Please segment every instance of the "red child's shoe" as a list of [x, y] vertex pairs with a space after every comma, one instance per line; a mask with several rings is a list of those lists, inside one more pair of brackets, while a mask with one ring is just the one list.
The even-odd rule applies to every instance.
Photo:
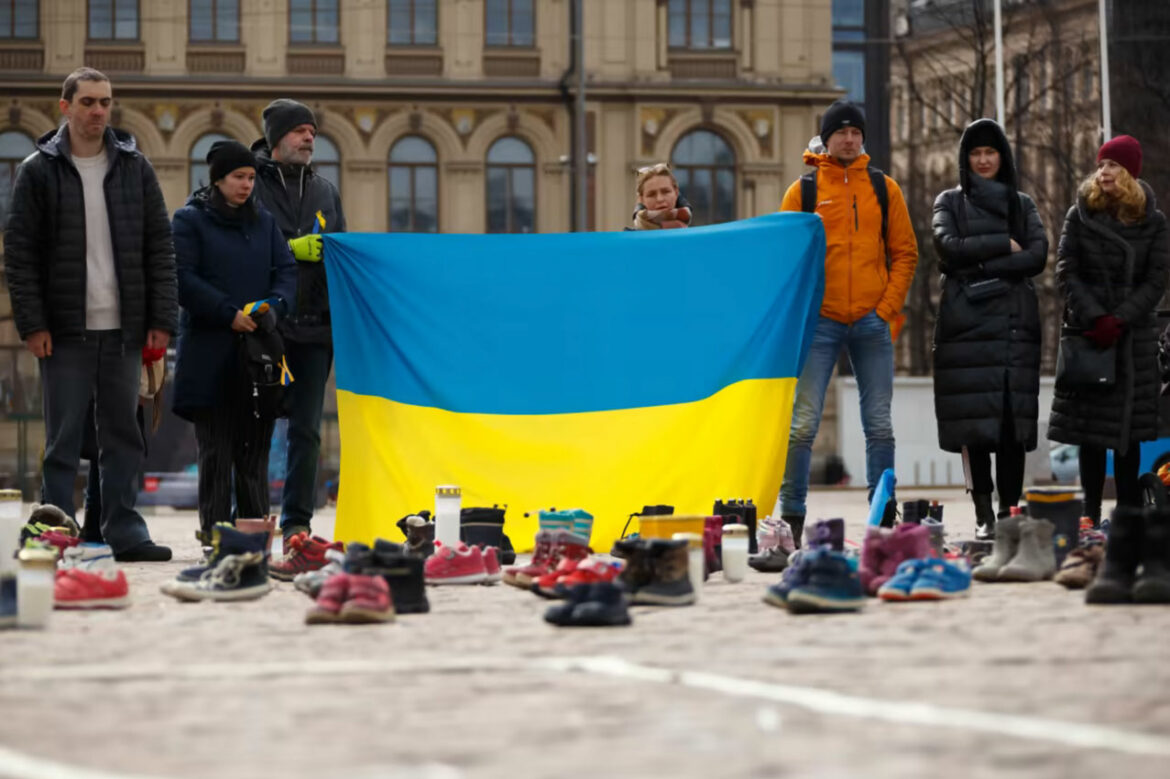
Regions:
[[437, 541], [435, 553], [426, 559], [424, 570], [426, 583], [432, 585], [459, 584], [480, 584], [485, 582], [488, 576], [483, 557], [479, 547], [468, 547], [462, 544], [458, 548], [444, 545]]
[[269, 564], [268, 569], [270, 577], [284, 581], [291, 581], [298, 574], [323, 568], [329, 561], [325, 554], [327, 550], [334, 549], [344, 553], [344, 544], [340, 542], [331, 542], [325, 539], [305, 533], [300, 533], [290, 538], [288, 542], [289, 551], [282, 560]]
[[350, 574], [339, 572], [330, 577], [323, 583], [315, 601], [315, 606], [306, 613], [305, 624], [328, 624], [340, 621], [340, 611], [348, 596], [349, 588]]
[[385, 623], [395, 620], [395, 614], [389, 588], [385, 579], [379, 575], [350, 575], [349, 579], [348, 596], [340, 611], [341, 622], [352, 624]]
[[59, 609], [120, 609], [130, 605], [128, 584], [124, 572], [113, 568], [99, 571], [88, 571], [75, 568], [58, 572], [55, 582], [54, 593], [55, 607]]
[[489, 585], [493, 585], [499, 583], [503, 577], [498, 558], [497, 549], [489, 545], [481, 547], [482, 554], [484, 562], [486, 578], [482, 584]]

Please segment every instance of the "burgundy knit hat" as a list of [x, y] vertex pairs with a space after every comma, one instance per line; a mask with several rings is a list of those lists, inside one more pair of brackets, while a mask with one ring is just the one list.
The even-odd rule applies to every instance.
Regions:
[[1098, 163], [1105, 159], [1109, 159], [1117, 163], [1127, 170], [1136, 179], [1140, 176], [1142, 161], [1142, 151], [1140, 143], [1134, 138], [1128, 135], [1121, 135], [1111, 139], [1101, 146], [1097, 156]]

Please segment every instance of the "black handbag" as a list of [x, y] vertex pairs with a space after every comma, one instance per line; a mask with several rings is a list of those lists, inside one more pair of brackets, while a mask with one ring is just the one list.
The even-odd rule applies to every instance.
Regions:
[[1116, 383], [1117, 343], [1105, 348], [1099, 347], [1079, 330], [1064, 329], [1061, 334], [1056, 371], [1056, 384], [1063, 388], [1111, 387]]

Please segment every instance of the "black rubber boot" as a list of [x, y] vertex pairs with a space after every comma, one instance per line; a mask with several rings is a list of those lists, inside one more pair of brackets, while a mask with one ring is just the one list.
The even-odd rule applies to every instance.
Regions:
[[1133, 600], [1138, 603], [1151, 604], [1163, 604], [1170, 603], [1170, 510], [1153, 508], [1145, 509], [1144, 543], [1142, 547], [1142, 572], [1133, 589]]
[[991, 540], [995, 538], [995, 526], [997, 518], [992, 505], [992, 498], [990, 493], [972, 493], [972, 499], [975, 507], [976, 519], [975, 539], [982, 541]]
[[795, 547], [801, 550], [803, 541], [803, 531], [805, 520], [805, 515], [781, 515], [781, 519], [789, 525], [792, 531]]
[[1142, 509], [1128, 506], [1118, 506], [1113, 512], [1106, 546], [1105, 557], [1096, 578], [1086, 591], [1086, 604], [1107, 604], [1126, 603], [1131, 601], [1136, 570], [1141, 560], [1144, 543], [1144, 519]]

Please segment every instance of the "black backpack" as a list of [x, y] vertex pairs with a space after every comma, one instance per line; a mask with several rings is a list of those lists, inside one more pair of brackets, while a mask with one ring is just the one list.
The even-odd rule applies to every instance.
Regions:
[[285, 386], [293, 380], [287, 368], [283, 339], [277, 330], [275, 313], [270, 310], [261, 315], [252, 315], [258, 326], [255, 331], [238, 334], [238, 357], [248, 403], [254, 416], [258, 419], [274, 419], [286, 415], [284, 404]]
[[[888, 245], [888, 210], [889, 206], [887, 186], [884, 172], [875, 167], [867, 166], [867, 171], [873, 189], [881, 210], [881, 233], [886, 253], [887, 269], [891, 263]], [[817, 183], [816, 179], [817, 171], [815, 170], [800, 176], [801, 196], [801, 211], [808, 213], [815, 213], [817, 202]]]

